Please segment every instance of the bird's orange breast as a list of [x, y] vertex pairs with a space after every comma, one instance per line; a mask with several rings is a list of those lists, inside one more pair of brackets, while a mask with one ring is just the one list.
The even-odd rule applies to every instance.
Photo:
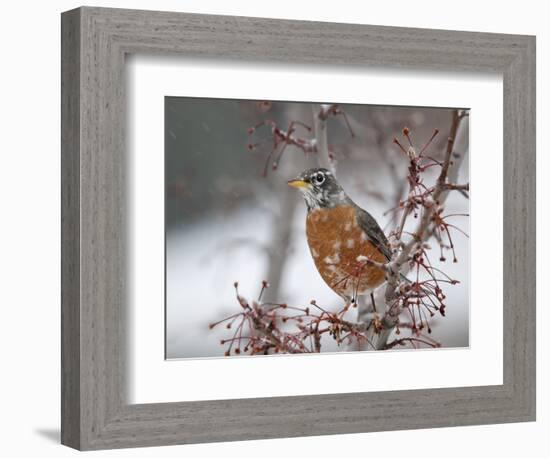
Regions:
[[338, 294], [345, 297], [353, 298], [380, 285], [384, 280], [385, 276], [383, 270], [377, 267], [365, 264], [365, 260], [361, 261], [357, 258], [362, 256], [377, 262], [386, 262], [385, 257], [369, 240], [357, 221], [355, 208], [349, 206], [340, 206], [332, 208], [311, 210], [308, 214], [306, 224], [306, 230], [309, 247], [316, 266], [323, 280]]

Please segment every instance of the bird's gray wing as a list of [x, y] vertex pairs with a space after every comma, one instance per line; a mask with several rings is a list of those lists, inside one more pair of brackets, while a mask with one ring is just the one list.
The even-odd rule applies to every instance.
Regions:
[[384, 255], [389, 261], [392, 255], [387, 238], [382, 230], [372, 215], [371, 215], [366, 211], [357, 206], [356, 207], [356, 212], [357, 222], [368, 238]]

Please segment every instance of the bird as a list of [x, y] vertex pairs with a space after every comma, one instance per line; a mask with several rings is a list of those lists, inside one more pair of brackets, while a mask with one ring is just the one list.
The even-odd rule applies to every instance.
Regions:
[[391, 259], [392, 253], [386, 236], [374, 217], [355, 203], [346, 193], [332, 172], [325, 168], [312, 168], [302, 172], [295, 178], [288, 181], [288, 185], [301, 191], [307, 207], [306, 226], [307, 243], [316, 268], [326, 284], [349, 304], [355, 304], [359, 296], [370, 296], [374, 310], [376, 310], [373, 293], [376, 288], [385, 282], [385, 271], [382, 265]]

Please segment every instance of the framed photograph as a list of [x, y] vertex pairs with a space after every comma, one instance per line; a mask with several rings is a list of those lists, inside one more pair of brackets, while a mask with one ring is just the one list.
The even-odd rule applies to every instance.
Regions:
[[525, 36], [82, 7], [62, 14], [62, 444], [82, 450], [240, 440], [535, 420], [535, 38]]
[[[165, 97], [165, 113], [166, 359], [251, 355], [296, 354], [389, 349], [452, 348], [469, 346], [469, 150], [468, 110], [460, 109], [172, 97]], [[400, 297], [387, 301], [382, 296], [391, 273], [377, 263], [396, 261], [398, 254], [407, 260], [400, 269]], [[406, 255], [397, 245], [410, 235], [410, 239], [424, 239], [425, 247], [412, 246]], [[393, 304], [396, 324], [381, 332], [382, 319]], [[430, 221], [435, 233], [431, 237], [426, 229]], [[449, 132], [439, 138], [440, 130], [434, 124]], [[148, 207], [137, 210], [150, 215]], [[416, 148], [416, 137], [424, 138]]]

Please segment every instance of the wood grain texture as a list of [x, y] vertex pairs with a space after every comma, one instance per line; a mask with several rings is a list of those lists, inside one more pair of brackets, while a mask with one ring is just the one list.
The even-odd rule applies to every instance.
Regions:
[[[93, 8], [87, 7], [65, 13], [62, 17], [62, 354], [62, 443], [78, 449], [96, 449], [361, 432], [534, 420], [535, 416], [535, 38], [524, 36], [219, 16]], [[504, 78], [504, 385], [492, 386], [180, 403], [129, 405], [126, 400], [125, 344], [127, 301], [126, 197], [125, 101], [124, 56], [130, 53], [171, 54], [189, 57], [234, 59], [293, 64], [333, 64], [350, 66], [393, 67], [454, 71], [502, 72]]]
[[80, 269], [80, 254], [79, 250], [80, 228], [79, 197], [80, 166], [79, 162], [80, 138], [80, 73], [79, 68], [80, 60], [79, 11], [71, 11], [63, 17], [61, 33], [62, 46], [61, 51], [62, 100], [61, 163], [61, 201], [62, 209], [61, 236], [62, 240], [61, 249], [62, 264], [61, 279], [62, 320], [61, 333], [61, 407], [63, 419], [61, 427], [61, 442], [77, 449], [80, 445], [80, 334], [78, 330], [80, 319]]

